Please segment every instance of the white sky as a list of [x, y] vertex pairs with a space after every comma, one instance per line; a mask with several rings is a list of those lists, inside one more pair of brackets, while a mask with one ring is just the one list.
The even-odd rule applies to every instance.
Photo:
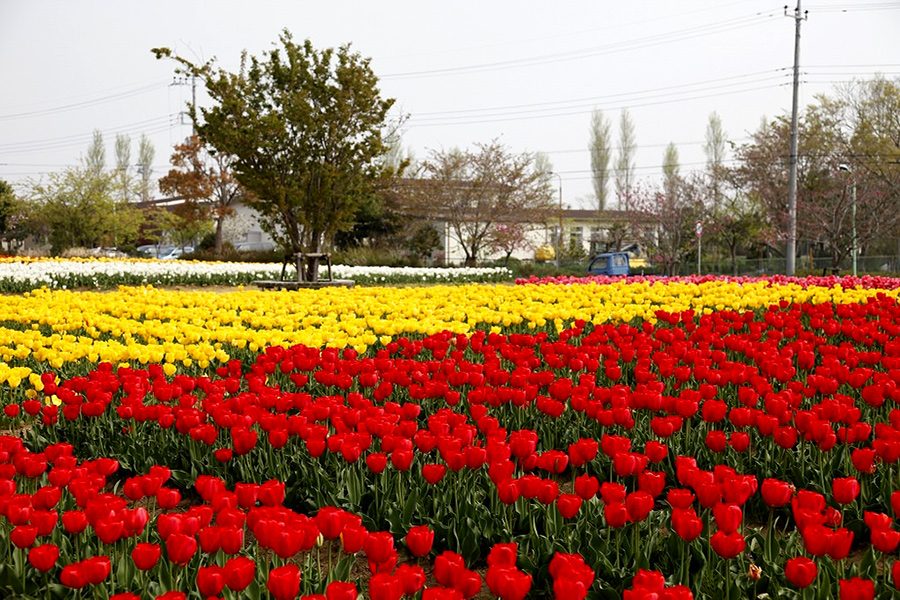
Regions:
[[[172, 86], [173, 63], [155, 60], [148, 49], [165, 45], [192, 59], [218, 58], [222, 67], [235, 68], [243, 48], [257, 54], [276, 41], [281, 28], [289, 28], [298, 42], [309, 37], [318, 48], [351, 42], [356, 51], [371, 57], [385, 96], [397, 98], [397, 107], [410, 116], [402, 142], [420, 158], [431, 148], [465, 146], [498, 138], [515, 151], [546, 151], [563, 180], [564, 202], [570, 206], [589, 206], [592, 199], [588, 145], [591, 109], [600, 107], [617, 125], [620, 108], [629, 106], [636, 125], [638, 177], [658, 177], [665, 143], [677, 143], [684, 172], [703, 167], [702, 143], [709, 112], [718, 111], [731, 140], [741, 142], [762, 118], [789, 112], [794, 23], [783, 15], [783, 0], [636, 0], [631, 2], [500, 0], [475, 2], [391, 1], [266, 1], [0, 0], [0, 177], [19, 183], [78, 163], [95, 128], [104, 132], [109, 166], [114, 163], [113, 143], [117, 131], [132, 135], [134, 158], [140, 133], [148, 133], [156, 146], [155, 177], [164, 175], [172, 146], [191, 132], [178, 115], [191, 95], [189, 87]], [[810, 17], [803, 25], [801, 104], [840, 81], [881, 73], [900, 75], [900, 0], [811, 0], [803, 4]]]

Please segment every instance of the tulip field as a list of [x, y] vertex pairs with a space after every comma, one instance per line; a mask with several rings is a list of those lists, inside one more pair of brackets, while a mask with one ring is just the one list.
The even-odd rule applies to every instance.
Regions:
[[172, 290], [143, 286], [103, 292], [40, 289], [0, 299], [0, 598], [357, 600], [523, 598], [597, 599], [900, 599], [900, 278], [650, 278], [523, 279], [515, 284], [465, 284], [285, 292]]

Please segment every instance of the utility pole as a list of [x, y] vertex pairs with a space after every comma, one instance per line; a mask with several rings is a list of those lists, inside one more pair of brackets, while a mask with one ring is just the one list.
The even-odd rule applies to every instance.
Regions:
[[[786, 274], [790, 276], [795, 275], [795, 263], [797, 240], [797, 193], [798, 129], [799, 62], [801, 23], [806, 19], [807, 12], [801, 12], [801, 0], [797, 0], [797, 4], [793, 16], [795, 23], [795, 40], [793, 74], [793, 87], [789, 165], [788, 194], [788, 236], [786, 252]], [[785, 5], [785, 16], [788, 16], [788, 7]]]
[[857, 203], [857, 185], [855, 175], [852, 168], [847, 164], [840, 164], [839, 170], [847, 173], [851, 179], [851, 188], [850, 192], [851, 198], [851, 216], [852, 238], [851, 254], [852, 266], [852, 274], [855, 278], [858, 273], [858, 254], [857, 231], [856, 223]]
[[703, 226], [702, 221], [697, 221], [695, 225], [695, 231], [697, 239], [697, 274], [698, 276], [702, 274], [701, 269], [701, 256], [702, 242]]
[[[197, 78], [196, 74], [191, 74], [190, 78], [191, 92], [191, 117], [196, 111], [196, 92]], [[177, 85], [179, 86], [188, 84], [187, 78], [181, 77], [176, 77], [171, 85]], [[192, 134], [196, 136], [196, 125], [192, 117], [191, 123], [192, 127]], [[184, 116], [186, 112], [182, 111], [180, 114]]]
[[553, 174], [559, 179], [559, 186], [558, 190], [559, 196], [559, 205], [558, 228], [556, 243], [556, 266], [559, 270], [561, 263], [562, 242], [563, 228], [563, 209], [562, 180], [561, 175], [554, 172]]

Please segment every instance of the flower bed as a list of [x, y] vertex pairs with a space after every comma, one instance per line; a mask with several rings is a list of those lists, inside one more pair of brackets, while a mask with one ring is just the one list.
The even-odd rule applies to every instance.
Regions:
[[[271, 263], [206, 262], [173, 260], [169, 261], [142, 259], [121, 260], [115, 259], [34, 259], [0, 258], [0, 292], [22, 292], [43, 287], [55, 289], [96, 288], [105, 289], [125, 285], [154, 285], [161, 286], [184, 285], [196, 286], [249, 284], [260, 279], [279, 279], [283, 265]], [[504, 268], [421, 268], [399, 267], [359, 267], [335, 265], [332, 272], [336, 278], [351, 278], [360, 284], [434, 283], [447, 282], [490, 282], [511, 280], [511, 272]]]
[[762, 277], [711, 275], [673, 276], [675, 277], [637, 275], [636, 276], [562, 276], [517, 278], [515, 284], [609, 284], [622, 282], [660, 284], [679, 282], [693, 284], [701, 284], [711, 282], [731, 282], [741, 284], [767, 283], [772, 286], [795, 285], [805, 288], [810, 286], [821, 287], [863, 288], [891, 290], [900, 287], [900, 278], [868, 275], [858, 276], [821, 276], [799, 277], [776, 275]]
[[[7, 596], [139, 594], [143, 597], [191, 597], [356, 598], [582, 598], [891, 598], [900, 586], [900, 466], [900, 305], [895, 291], [756, 283], [674, 283], [577, 286], [461, 286], [422, 295], [422, 290], [378, 290], [378, 302], [360, 292], [344, 305], [318, 301], [381, 339], [363, 349], [273, 343], [282, 325], [264, 308], [242, 314], [260, 296], [236, 297], [243, 330], [255, 330], [261, 349], [223, 344], [205, 366], [176, 357], [95, 364], [99, 354], [67, 355], [54, 370], [47, 362], [64, 350], [57, 329], [115, 349], [164, 330], [188, 349], [202, 343], [188, 326], [199, 303], [214, 320], [224, 308], [210, 296], [134, 290], [101, 310], [94, 294], [39, 292], [16, 307], [23, 334], [47, 340], [42, 358], [7, 356], [8, 369], [32, 369], [12, 387], [7, 375], [0, 427], [20, 433], [0, 438], [0, 547], [7, 558], [0, 572], [0, 592]], [[443, 305], [472, 315], [468, 331], [440, 330]], [[555, 316], [580, 314], [605, 293], [615, 303], [603, 319]], [[82, 309], [78, 326], [53, 310], [62, 301]], [[236, 339], [255, 339], [224, 320], [219, 325]], [[377, 318], [402, 325], [381, 334]], [[507, 324], [490, 321], [500, 313], [521, 319]], [[413, 309], [437, 318], [414, 320]]]

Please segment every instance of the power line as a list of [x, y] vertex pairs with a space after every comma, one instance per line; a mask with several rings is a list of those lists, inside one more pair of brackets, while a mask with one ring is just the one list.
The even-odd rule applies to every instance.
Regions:
[[[653, 99], [671, 95], [703, 92], [735, 86], [776, 80], [787, 77], [790, 67], [781, 67], [743, 74], [628, 92], [623, 92], [601, 96], [585, 97], [567, 100], [561, 100], [490, 107], [413, 113], [409, 121], [416, 123], [425, 123], [435, 120], [464, 120], [525, 113], [590, 107], [600, 101], [635, 96], [631, 100]], [[822, 76], [827, 75], [869, 75], [870, 73], [854, 71], [808, 73], [804, 71], [804, 75]], [[718, 82], [731, 82], [710, 86], [705, 84]], [[691, 88], [699, 88], [676, 91], [680, 88]], [[576, 104], [589, 102], [593, 104]], [[572, 106], [561, 106], [568, 104]]]
[[477, 112], [486, 112], [513, 109], [585, 102], [593, 102], [626, 96], [631, 96], [689, 87], [694, 87], [708, 84], [767, 75], [771, 76], [776, 73], [786, 71], [790, 67], [781, 67], [779, 68], [769, 69], [738, 75], [709, 79], [674, 85], [643, 89], [630, 92], [623, 92], [598, 96], [581, 97], [573, 99], [511, 105], [480, 108], [460, 109], [443, 111], [421, 112], [413, 114], [414, 118]]
[[[505, 40], [492, 43], [424, 52], [413, 54], [391, 55], [376, 57], [376, 60], [387, 60], [412, 56], [419, 57], [441, 55], [503, 46], [527, 44], [531, 45], [538, 42], [563, 38], [569, 39], [576, 35], [591, 34], [611, 30], [620, 30], [634, 26], [644, 27], [648, 23], [671, 19], [672, 14], [664, 14], [655, 17], [647, 18], [609, 26], [563, 32], [551, 35], [529, 38], [510, 40]], [[688, 11], [678, 11], [678, 17], [715, 11], [741, 4], [746, 4], [749, 0], [738, 0], [728, 3], [718, 3], [714, 6], [700, 8]]]
[[[498, 111], [492, 114], [449, 116], [442, 118], [436, 117], [420, 119], [414, 114], [409, 121], [415, 124], [442, 121], [466, 120], [474, 118], [503, 117], [513, 115], [522, 115], [530, 113], [542, 113], [553, 110], [593, 109], [597, 106], [597, 102], [549, 108], [505, 111]], [[666, 92], [655, 94], [635, 95], [635, 97], [619, 100], [629, 107], [634, 106], [636, 101], [659, 99], [675, 95], [679, 95], [716, 90], [736, 86], [777, 81], [786, 77], [788, 73], [760, 78], [753, 80], [735, 82], [714, 86], [709, 86], [692, 90]]]
[[540, 65], [573, 60], [643, 48], [726, 32], [767, 22], [775, 13], [766, 15], [758, 12], [750, 15], [688, 28], [671, 32], [583, 49], [507, 60], [436, 69], [402, 72], [383, 75], [380, 79], [384, 80], [414, 78], [490, 71], [507, 68]]
[[[50, 150], [82, 145], [90, 141], [93, 136], [93, 132], [76, 134], [54, 138], [24, 142], [19, 142], [0, 145], [0, 154], [23, 153]], [[127, 133], [147, 133], [164, 131], [168, 129], [174, 124], [173, 120], [174, 114], [168, 115], [121, 125], [100, 131], [104, 135]]]
[[[21, 154], [36, 152], [42, 152], [76, 147], [85, 145], [87, 141], [75, 141], [71, 142], [49, 146], [33, 148], [10, 150], [0, 150], [0, 155]], [[141, 128], [121, 130], [113, 133], [136, 134], [142, 134], [151, 135], [168, 131], [177, 124], [173, 123], [169, 123], [150, 128]]]
[[900, 3], [892, 2], [877, 3], [863, 4], [863, 3], [839, 5], [812, 5], [807, 8], [819, 13], [838, 12], [842, 13], [853, 12], [872, 12], [888, 10], [896, 10], [900, 9]]
[[[706, 139], [698, 141], [672, 142], [646, 144], [642, 143], [638, 145], [638, 148], [662, 148], [667, 147], [670, 143], [674, 143], [677, 146], [682, 146], [703, 145], [707, 143]], [[585, 153], [589, 153], [590, 149], [586, 146], [584, 148], [576, 149], [554, 150], [539, 151], [547, 154]], [[741, 138], [737, 139], [731, 139], [726, 141], [736, 144], [749, 141], [753, 138]]]
[[[416, 128], [440, 126], [482, 124], [521, 120], [550, 118], [590, 114], [591, 110], [571, 110], [565, 112], [547, 113], [487, 119], [480, 119], [460, 121], [416, 123], [414, 118], [410, 119], [410, 129]], [[787, 83], [773, 84], [709, 94], [660, 100], [650, 102], [630, 103], [613, 106], [606, 106], [596, 107], [605, 110], [619, 110], [674, 103], [745, 93], [781, 87], [788, 84]]]
[[153, 83], [119, 93], [102, 96], [92, 99], [38, 110], [0, 115], [0, 121], [29, 118], [70, 111], [125, 99], [147, 93], [163, 86], [158, 83]]

